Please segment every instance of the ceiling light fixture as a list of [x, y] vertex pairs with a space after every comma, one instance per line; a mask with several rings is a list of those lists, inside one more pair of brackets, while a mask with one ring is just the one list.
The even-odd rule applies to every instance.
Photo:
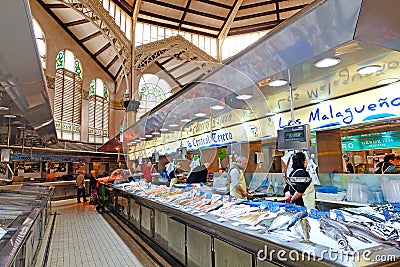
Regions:
[[152, 137], [154, 137], [150, 134], [146, 134], [145, 137], [149, 138]]
[[285, 85], [289, 82], [288, 81], [283, 79], [279, 79], [271, 81], [267, 84], [272, 87], [277, 87]]
[[169, 130], [166, 128], [160, 128], [159, 130], [162, 132], [167, 132]]
[[16, 115], [8, 114], [2, 115], [6, 118], [16, 118]]
[[238, 95], [237, 94], [236, 99], [241, 100], [246, 100], [252, 98], [252, 95], [248, 94], [240, 94], [242, 95]]
[[338, 58], [332, 57], [327, 57], [329, 58], [324, 58], [314, 63], [314, 66], [318, 68], [326, 68], [334, 66], [340, 63], [342, 61]]
[[277, 114], [274, 112], [269, 112], [265, 114], [268, 116], [272, 116]]
[[368, 66], [362, 67], [357, 70], [357, 73], [364, 75], [368, 75], [378, 71], [382, 68], [380, 65], [370, 65]]
[[215, 105], [210, 107], [212, 108], [210, 109], [217, 110], [221, 110], [225, 108], [224, 106], [220, 105]]
[[200, 112], [199, 112], [195, 114], [194, 115], [194, 116], [199, 117], [204, 117], [208, 114]]
[[399, 78], [386, 78], [388, 79], [384, 79], [377, 81], [378, 86], [379, 85], [385, 85], [390, 84], [396, 82], [400, 80]]
[[141, 137], [138, 139], [142, 140], [146, 140], [146, 137]]
[[4, 106], [0, 106], [0, 111], [5, 111], [9, 110], [9, 108]]
[[185, 119], [181, 119], [181, 122], [186, 123], [191, 121], [192, 120], [187, 118]]
[[169, 127], [178, 127], [180, 125], [176, 124], [169, 124]]

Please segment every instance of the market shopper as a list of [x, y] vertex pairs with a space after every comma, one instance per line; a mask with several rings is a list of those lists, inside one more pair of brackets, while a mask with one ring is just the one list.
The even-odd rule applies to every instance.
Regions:
[[306, 170], [306, 155], [302, 152], [297, 152], [291, 157], [292, 163], [292, 167], [293, 169], [290, 173], [286, 178], [286, 185], [284, 189], [285, 197], [285, 203], [294, 203], [300, 206], [304, 206], [303, 195], [307, 188], [310, 184], [312, 180], [309, 174]]
[[90, 187], [89, 192], [90, 194], [93, 193], [93, 189], [94, 191], [97, 187], [97, 175], [95, 170], [91, 170], [90, 173], [90, 178], [89, 176], [90, 181], [89, 183]]
[[201, 165], [194, 168], [190, 173], [186, 181], [186, 183], [207, 183], [208, 169], [210, 165], [209, 163], [205, 163]]
[[384, 162], [380, 162], [376, 165], [377, 169], [375, 172], [377, 174], [393, 174], [397, 173], [397, 168], [395, 164], [394, 165], [395, 160], [395, 156], [392, 154], [388, 154], [384, 156], [383, 161]]
[[79, 175], [78, 175], [76, 179], [77, 195], [77, 202], [80, 203], [81, 203], [80, 198], [83, 197], [83, 201], [85, 202], [87, 201], [85, 191], [85, 179], [84, 179], [86, 172], [85, 170], [82, 170]]
[[232, 162], [230, 168], [228, 172], [228, 180], [230, 184], [230, 195], [236, 197], [236, 198], [241, 199], [248, 196], [248, 189], [244, 175], [244, 171], [248, 163], [248, 159], [242, 155], [240, 155], [236, 157], [236, 162]]

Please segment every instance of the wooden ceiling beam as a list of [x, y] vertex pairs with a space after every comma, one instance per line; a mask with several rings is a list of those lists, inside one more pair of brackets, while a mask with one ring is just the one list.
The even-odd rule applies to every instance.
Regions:
[[47, 7], [51, 9], [64, 8], [69, 8], [69, 7], [63, 4], [46, 4]]
[[191, 2], [191, 0], [187, 0], [187, 2], [185, 8], [185, 9], [182, 15], [179, 23], [178, 28], [180, 31], [183, 22], [189, 9]]
[[52, 11], [43, 1], [44, 0], [40, 0], [39, 3], [55, 21], [59, 24], [72, 39], [81, 46], [81, 47], [101, 68], [107, 75], [114, 80], [116, 79], [116, 76], [112, 75], [110, 71], [95, 57], [94, 57], [92, 53], [87, 47], [83, 45], [80, 41], [68, 28], [64, 26], [64, 22], [59, 19]]
[[[178, 19], [172, 18], [157, 14], [151, 13], [146, 11], [142, 11], [141, 10], [140, 15], [143, 15], [160, 19], [176, 23], [180, 23], [180, 20]], [[184, 24], [185, 25], [191, 26], [208, 30], [216, 31], [217, 32], [221, 30], [218, 28], [213, 27], [199, 24], [191, 22], [185, 21]], [[183, 28], [182, 25], [181, 28]], [[179, 26], [175, 26], [177, 27]], [[180, 28], [176, 28], [178, 29]]]
[[249, 9], [250, 8], [254, 8], [258, 7], [272, 4], [281, 2], [286, 1], [288, 0], [269, 0], [267, 1], [261, 2], [245, 5], [241, 6], [240, 9], [241, 10]]
[[87, 23], [88, 23], [90, 22], [86, 19], [80, 19], [82, 20], [78, 20], [67, 23], [64, 23], [65, 27], [70, 27], [79, 25]]
[[235, 0], [235, 1], [229, 12], [227, 17], [224, 23], [223, 24], [221, 29], [218, 35], [218, 54], [217, 56], [220, 61], [222, 61], [222, 50], [221, 52], [223, 42], [228, 35], [230, 29], [239, 9], [239, 8], [242, 4], [243, 0]]
[[99, 31], [96, 32], [88, 36], [81, 39], [80, 40], [79, 42], [82, 43], [86, 42], [98, 36], [100, 36], [103, 34]]
[[[146, 0], [145, 2], [151, 3], [157, 5], [164, 7], [170, 8], [176, 10], [178, 10], [184, 12], [185, 10], [186, 9], [180, 6], [156, 0]], [[225, 17], [220, 16], [208, 13], [195, 10], [190, 10], [190, 9], [186, 12], [193, 14], [201, 16], [208, 18], [211, 18], [217, 20], [224, 21], [225, 19]]]
[[93, 54], [95, 58], [96, 57], [100, 55], [100, 54], [104, 52], [104, 51], [110, 47], [111, 47], [111, 43], [109, 41], [107, 44], [103, 46], [103, 47]]
[[[173, 25], [165, 23], [157, 22], [147, 19], [138, 17], [138, 21], [141, 22], [146, 23], [152, 25], [178, 30], [178, 29], [177, 25]], [[216, 34], [212, 34], [205, 32], [204, 32], [197, 30], [190, 29], [185, 27], [181, 27], [181, 30], [190, 33], [192, 33], [201, 35], [214, 38], [218, 38]]]
[[110, 64], [107, 64], [106, 68], [108, 69], [118, 60], [119, 56], [117, 55], [108, 63]]
[[209, 0], [197, 0], [195, 1], [200, 2], [214, 6], [216, 6], [227, 9], [231, 9], [231, 6], [226, 4], [221, 3]]
[[278, 21], [277, 20], [271, 21], [266, 22], [257, 24], [249, 25], [239, 27], [231, 28], [231, 29], [228, 36], [232, 36], [242, 34], [259, 31], [269, 30], [274, 28], [284, 21], [286, 21], [283, 19], [282, 21], [282, 19]]
[[186, 77], [187, 76], [201, 69], [198, 67], [196, 67], [183, 74], [175, 78], [178, 80], [179, 80]]
[[[261, 17], [264, 16], [272, 15], [277, 13], [277, 10], [273, 10], [271, 11], [263, 12], [246, 15], [238, 17], [235, 18], [235, 21], [239, 21], [248, 19]], [[290, 11], [299, 10], [308, 5], [306, 4], [302, 4], [304, 5], [300, 5], [286, 8], [282, 9], [279, 10], [279, 13], [289, 12]]]
[[173, 73], [171, 72], [175, 71], [185, 65], [189, 63], [191, 61], [184, 61], [183, 63], [176, 66], [168, 70], [167, 68], [168, 72]]
[[[169, 71], [167, 71], [165, 67], [157, 61], [154, 63], [168, 76], [181, 88], [182, 88], [182, 84], [172, 75], [171, 74]], [[172, 57], [170, 58], [168, 59], [171, 60], [174, 58]]]

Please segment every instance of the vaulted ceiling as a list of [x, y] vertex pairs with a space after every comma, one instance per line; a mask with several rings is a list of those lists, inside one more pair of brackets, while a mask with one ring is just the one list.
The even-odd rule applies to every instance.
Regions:
[[[215, 38], [222, 40], [228, 36], [252, 32], [272, 29], [309, 4], [313, 0], [221, 0], [217, 1], [209, 0], [113, 0], [117, 5], [136, 21]], [[131, 60], [130, 42], [116, 25], [111, 25], [103, 22], [111, 17], [102, 7], [101, 0], [74, 1], [70, 0], [37, 0], [47, 11], [65, 30], [103, 69], [109, 76], [115, 79], [120, 75], [122, 71], [130, 72]], [[169, 68], [164, 64], [172, 62], [165, 59], [156, 63], [164, 70]], [[180, 75], [178, 80], [185, 78]], [[176, 70], [173, 65], [172, 69]]]

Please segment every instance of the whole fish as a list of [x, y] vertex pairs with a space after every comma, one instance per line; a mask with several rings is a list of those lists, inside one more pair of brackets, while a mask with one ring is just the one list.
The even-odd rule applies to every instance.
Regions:
[[320, 220], [336, 228], [341, 232], [346, 235], [353, 237], [365, 243], [371, 243], [369, 240], [361, 236], [355, 235], [353, 233], [344, 223], [334, 220], [325, 217], [321, 217], [321, 219]]
[[294, 230], [301, 236], [302, 240], [301, 242], [310, 243], [310, 234], [311, 228], [307, 218], [301, 218], [300, 220], [296, 222], [294, 226]]
[[339, 248], [347, 250], [353, 251], [353, 249], [349, 244], [347, 239], [344, 234], [339, 231], [338, 229], [327, 223], [321, 220], [320, 221], [320, 229], [323, 234], [331, 238], [336, 241], [337, 241]]
[[277, 216], [269, 227], [267, 231], [269, 232], [286, 228], [290, 221], [293, 216], [293, 214], [285, 212], [286, 213], [282, 213]]
[[293, 226], [297, 223], [296, 222], [303, 218], [307, 217], [308, 215], [307, 211], [302, 211], [298, 212], [294, 214], [289, 222], [289, 223], [287, 227], [288, 230]]
[[354, 232], [365, 237], [373, 240], [379, 243], [382, 243], [394, 246], [399, 249], [400, 249], [400, 241], [391, 239], [386, 239], [382, 236], [374, 231], [370, 231], [370, 228], [359, 223], [355, 222], [346, 222], [346, 226]]

